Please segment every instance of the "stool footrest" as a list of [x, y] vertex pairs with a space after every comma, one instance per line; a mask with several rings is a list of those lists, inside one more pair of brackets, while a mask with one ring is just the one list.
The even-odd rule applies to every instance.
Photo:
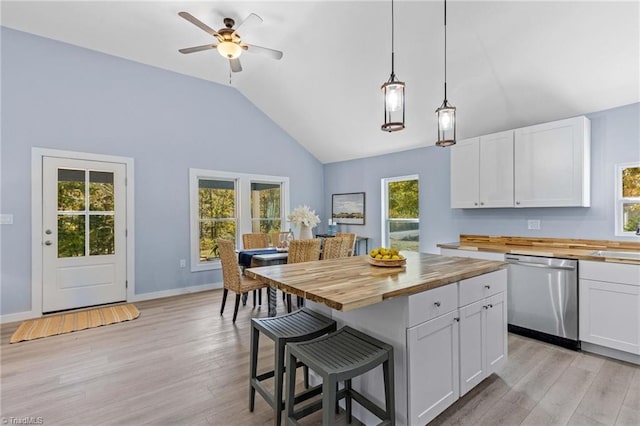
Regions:
[[[259, 374], [255, 377], [256, 380], [261, 381], [271, 378], [275, 376], [275, 370], [271, 370], [266, 372]], [[296, 367], [297, 368], [306, 366], [301, 362], [297, 362]], [[283, 373], [286, 372], [286, 367], [283, 367]]]
[[387, 416], [386, 412], [379, 407], [370, 400], [352, 388], [350, 391], [350, 395], [352, 398], [354, 400], [369, 411], [375, 415], [380, 419], [385, 419]]

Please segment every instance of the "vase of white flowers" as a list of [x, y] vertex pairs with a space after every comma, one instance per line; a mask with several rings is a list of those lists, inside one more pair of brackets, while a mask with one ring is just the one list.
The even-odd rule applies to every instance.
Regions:
[[316, 226], [320, 222], [320, 218], [316, 215], [314, 210], [311, 210], [309, 206], [304, 205], [296, 207], [288, 216], [288, 219], [291, 223], [299, 228], [298, 239], [313, 239], [312, 228]]

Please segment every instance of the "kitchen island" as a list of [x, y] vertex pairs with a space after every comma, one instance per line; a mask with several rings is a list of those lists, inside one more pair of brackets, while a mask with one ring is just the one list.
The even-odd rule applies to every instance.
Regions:
[[[421, 253], [406, 253], [408, 263], [402, 267], [379, 267], [368, 264], [368, 256], [362, 256], [248, 269], [245, 273], [284, 291], [303, 297], [309, 301], [308, 306], [334, 318], [340, 326], [349, 325], [393, 345], [395, 354], [396, 421], [398, 425], [424, 425], [492, 373], [500, 369], [507, 359], [506, 284], [507, 275], [504, 262], [441, 256]], [[382, 384], [382, 369], [378, 368], [353, 381], [353, 386], [378, 404], [385, 405]], [[355, 416], [366, 424], [378, 423], [378, 419], [355, 404], [352, 410]]]

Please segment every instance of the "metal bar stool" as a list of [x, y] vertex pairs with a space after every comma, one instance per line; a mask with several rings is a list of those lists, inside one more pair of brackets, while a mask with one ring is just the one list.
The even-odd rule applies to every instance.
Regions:
[[[283, 377], [285, 370], [285, 346], [293, 342], [299, 342], [314, 339], [336, 330], [336, 322], [331, 319], [313, 311], [304, 308], [294, 312], [275, 317], [259, 318], [252, 318], [250, 354], [250, 393], [249, 408], [253, 413], [255, 402], [255, 396], [256, 390], [275, 411], [275, 425], [280, 425], [284, 407], [283, 396]], [[274, 369], [258, 375], [257, 368], [259, 341], [260, 331], [275, 342], [275, 352]], [[261, 382], [275, 376], [274, 396], [267, 390]], [[295, 376], [295, 369], [300, 366], [305, 366], [305, 387], [308, 387], [308, 368], [301, 363], [297, 363], [294, 367], [289, 367], [288, 371]], [[312, 389], [312, 392], [300, 394], [297, 401], [302, 401], [320, 393]]]
[[[346, 408], [349, 423], [351, 423], [352, 399], [382, 420], [382, 425], [395, 425], [394, 375], [393, 347], [346, 325], [338, 331], [307, 342], [294, 343], [287, 345], [287, 367], [288, 371], [286, 401], [286, 425], [298, 425], [298, 420], [322, 408], [322, 424], [326, 426], [335, 425], [335, 408], [340, 399], [345, 398]], [[295, 371], [292, 367], [300, 361], [322, 377], [322, 400], [295, 411], [293, 406], [298, 402], [295, 393]], [[367, 372], [381, 364], [383, 368], [385, 395], [385, 409], [383, 409], [351, 387], [351, 379]], [[344, 388], [337, 391], [339, 381], [344, 381]]]

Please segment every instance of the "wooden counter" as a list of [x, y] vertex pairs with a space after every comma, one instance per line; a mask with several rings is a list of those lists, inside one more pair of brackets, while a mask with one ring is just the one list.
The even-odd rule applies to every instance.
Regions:
[[292, 264], [247, 269], [244, 273], [251, 277], [258, 279], [282, 290], [325, 305], [340, 311], [347, 311], [379, 303], [387, 299], [400, 296], [407, 296], [504, 268], [507, 263], [495, 261], [450, 257], [421, 253], [404, 253], [407, 258], [407, 266], [394, 268], [372, 266], [368, 263], [367, 256], [360, 256]]
[[636, 252], [640, 251], [640, 242], [619, 241], [548, 238], [517, 237], [505, 236], [460, 235], [460, 242], [456, 243], [438, 244], [439, 248], [501, 253], [577, 259], [585, 260], [636, 264], [640, 264], [640, 260], [618, 257], [592, 256], [593, 252], [598, 250], [613, 251], [625, 251]]

